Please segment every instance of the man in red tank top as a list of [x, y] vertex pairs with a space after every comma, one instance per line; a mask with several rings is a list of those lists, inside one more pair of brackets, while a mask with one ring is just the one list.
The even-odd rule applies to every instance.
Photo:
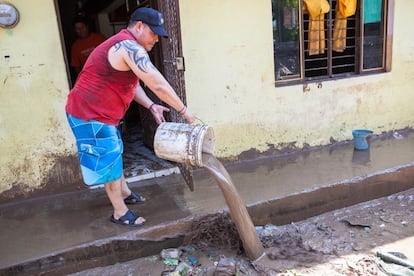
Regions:
[[104, 184], [106, 192], [114, 209], [111, 219], [112, 222], [124, 225], [138, 226], [144, 223], [145, 219], [135, 214], [129, 210], [126, 204], [133, 204], [145, 202], [145, 198], [131, 191], [126, 183], [123, 172], [122, 155], [123, 147], [120, 133], [117, 127], [127, 110], [132, 100], [149, 109], [158, 124], [165, 121], [164, 112], [170, 111], [167, 107], [156, 104], [149, 98], [139, 84], [139, 79], [164, 102], [176, 110], [191, 124], [195, 119], [195, 115], [186, 107], [166, 80], [151, 62], [147, 53], [159, 40], [159, 36], [167, 37], [167, 33], [164, 27], [162, 14], [151, 8], [139, 8], [132, 13], [128, 26], [95, 48], [88, 58], [73, 88], [69, 93], [66, 108], [68, 120], [76, 139], [79, 160], [84, 181], [87, 186]]

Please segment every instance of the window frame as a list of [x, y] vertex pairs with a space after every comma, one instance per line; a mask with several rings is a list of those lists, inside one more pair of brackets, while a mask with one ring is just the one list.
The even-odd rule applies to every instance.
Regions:
[[[383, 5], [383, 13], [382, 18], [384, 26], [382, 32], [383, 41], [382, 50], [382, 67], [363, 69], [364, 48], [364, 43], [363, 0], [357, 0], [357, 11], [354, 16], [359, 18], [355, 18], [356, 23], [355, 38], [355, 73], [332, 74], [332, 50], [328, 51], [331, 47], [327, 46], [327, 58], [330, 63], [328, 70], [331, 71], [326, 75], [311, 77], [305, 77], [305, 51], [306, 47], [305, 42], [305, 37], [303, 5], [303, 0], [298, 0], [298, 24], [299, 28], [298, 41], [297, 41], [299, 49], [299, 76], [293, 78], [277, 79], [277, 73], [276, 66], [274, 66], [275, 87], [299, 84], [303, 84], [345, 78], [349, 78], [381, 73], [390, 72], [392, 68], [392, 50], [393, 42], [394, 14], [395, 0], [384, 0]], [[279, 61], [276, 58], [276, 43], [274, 43], [273, 55], [274, 57], [274, 64]], [[327, 13], [329, 22], [333, 23], [332, 12]], [[329, 40], [327, 35], [326, 39], [326, 43], [332, 44], [332, 40]]]

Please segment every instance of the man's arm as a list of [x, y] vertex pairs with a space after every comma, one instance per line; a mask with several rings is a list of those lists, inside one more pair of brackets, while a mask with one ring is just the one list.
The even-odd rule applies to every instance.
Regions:
[[77, 48], [75, 43], [71, 48], [71, 62], [70, 64], [73, 70], [73, 72], [75, 75], [75, 79], [77, 78], [82, 68], [80, 61], [80, 53], [78, 49], [78, 46]]
[[139, 85], [135, 91], [134, 100], [138, 103], [146, 108], [151, 112], [154, 117], [157, 124], [159, 124], [163, 122], [165, 122], [164, 114], [162, 113], [167, 112], [169, 112], [169, 109], [161, 105], [155, 104], [147, 95], [141, 86]]
[[110, 50], [108, 58], [113, 67], [119, 70], [132, 70], [138, 77], [142, 81], [163, 101], [181, 113], [188, 122], [191, 123], [195, 120], [194, 114], [189, 110], [185, 106], [168, 82], [151, 62], [147, 53], [144, 48], [134, 41], [130, 40], [126, 40], [118, 43], [113, 47]]

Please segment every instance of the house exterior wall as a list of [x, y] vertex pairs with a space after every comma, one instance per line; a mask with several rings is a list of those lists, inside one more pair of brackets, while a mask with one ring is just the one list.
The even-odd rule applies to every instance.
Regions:
[[79, 177], [79, 170], [70, 167], [70, 156], [74, 149], [74, 145], [72, 135], [66, 121], [64, 108], [68, 87], [68, 83], [64, 58], [59, 33], [57, 17], [53, 1], [47, 0], [26, 1], [22, 0], [8, 1], [17, 8], [20, 14], [20, 21], [13, 29], [0, 29], [0, 180], [0, 197], [19, 197], [45, 185], [53, 179], [51, 190], [67, 181], [76, 181]]
[[409, 40], [411, 27], [408, 23], [414, 6], [414, 2], [407, 0], [395, 1], [394, 38], [392, 63], [392, 71], [388, 73], [328, 81], [322, 81], [320, 89], [316, 84], [310, 84], [305, 91], [303, 85], [275, 87], [274, 82], [271, 1], [225, 0], [200, 1], [180, 0], [180, 6], [183, 47], [186, 65], [186, 90], [188, 103], [195, 111], [200, 119], [214, 128], [216, 136], [216, 156], [224, 158], [238, 158], [249, 151], [262, 152], [328, 144], [332, 142], [352, 139], [352, 130], [356, 128], [367, 128], [379, 133], [408, 127], [412, 128], [414, 124], [414, 109], [412, 105], [414, 98], [414, 54], [414, 40]]
[[[352, 138], [351, 130], [355, 128], [368, 128], [378, 133], [407, 127], [412, 128], [414, 124], [414, 91], [414, 42], [411, 38], [410, 19], [414, 4], [411, 0], [396, 0], [392, 71], [388, 73], [340, 80], [322, 82], [322, 88], [311, 83], [305, 93], [302, 85], [275, 87], [274, 83], [271, 8], [270, 0], [253, 1], [241, 0], [180, 0], [180, 7], [183, 49], [186, 67], [185, 71], [187, 102], [202, 121], [214, 128], [216, 139], [216, 157], [235, 159], [248, 152], [264, 153], [273, 149], [298, 148], [327, 144]], [[53, 0], [8, 0], [20, 11], [20, 23], [12, 29], [0, 29], [0, 201], [23, 197], [45, 187], [51, 194], [55, 190], [61, 191], [69, 184], [82, 184], [75, 149], [74, 139], [66, 121], [64, 107], [69, 87], [57, 16]]]

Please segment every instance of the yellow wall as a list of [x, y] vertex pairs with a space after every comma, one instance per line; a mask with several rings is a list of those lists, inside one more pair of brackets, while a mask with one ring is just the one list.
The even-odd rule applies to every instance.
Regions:
[[[414, 6], [414, 2], [407, 0], [396, 0], [394, 34], [393, 69], [390, 73], [340, 80], [323, 82], [321, 89], [311, 84], [308, 92], [304, 94], [302, 85], [275, 88], [274, 84], [271, 9], [270, 0], [257, 1], [237, 0], [180, 0], [180, 6], [183, 48], [186, 64], [185, 78], [188, 103], [203, 121], [213, 127], [216, 135], [216, 157], [234, 158], [251, 149], [264, 152], [274, 147], [280, 149], [288, 145], [298, 147], [329, 144], [331, 139], [344, 140], [352, 138], [351, 131], [355, 128], [368, 128], [378, 133], [414, 126], [414, 94], [411, 90], [414, 86], [414, 42], [411, 38], [410, 16]], [[67, 124], [64, 111], [68, 86], [66, 68], [55, 9], [53, 0], [10, 0], [19, 9], [21, 20], [14, 29], [0, 29], [0, 199], [27, 195], [33, 190], [45, 187], [49, 190], [75, 182], [82, 183], [77, 162], [73, 136]]]
[[53, 1], [49, 0], [28, 1], [24, 0], [13, 0], [9, 2], [16, 6], [20, 13], [20, 21], [16, 27], [11, 29], [0, 28], [0, 150], [0, 192], [15, 189], [20, 189], [15, 194], [23, 193], [46, 184], [47, 179], [53, 175], [52, 168], [56, 167], [57, 160], [68, 155], [68, 149], [73, 148], [70, 130], [67, 126], [65, 119], [64, 106], [68, 88], [65, 64], [61, 45], [56, 14]]
[[216, 157], [235, 157], [246, 150], [255, 149], [262, 152], [268, 150], [273, 146], [280, 148], [288, 144], [298, 147], [329, 144], [332, 138], [338, 141], [352, 139], [352, 128], [368, 128], [378, 133], [414, 126], [414, 94], [411, 90], [414, 86], [414, 53], [414, 40], [410, 39], [412, 30], [408, 23], [414, 6], [414, 2], [407, 0], [396, 0], [394, 33], [393, 67], [390, 73], [332, 81], [324, 81], [321, 88], [317, 88], [316, 84], [311, 84], [308, 92], [304, 93], [302, 85], [275, 88], [274, 81], [271, 12], [271, 1], [225, 0], [180, 0], [180, 6], [183, 47], [186, 64], [186, 90], [189, 104], [203, 121], [214, 128], [216, 137]]

